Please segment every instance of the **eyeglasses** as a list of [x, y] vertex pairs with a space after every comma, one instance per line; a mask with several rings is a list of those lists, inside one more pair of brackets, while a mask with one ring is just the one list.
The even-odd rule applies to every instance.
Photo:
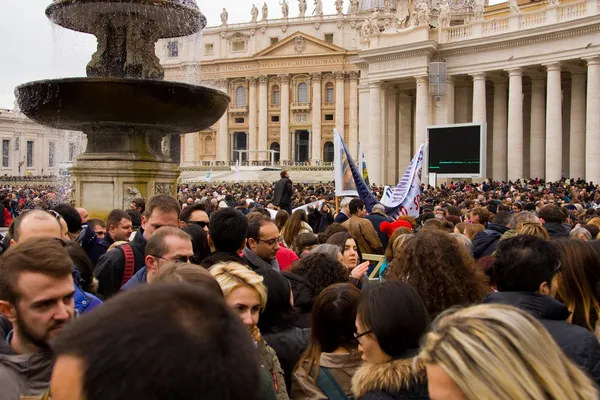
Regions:
[[171, 260], [166, 259], [162, 257], [151, 255], [153, 257], [162, 260], [170, 262], [179, 263], [190, 263], [194, 257], [195, 256], [189, 256], [191, 257], [185, 256], [178, 256]]
[[187, 223], [190, 224], [194, 224], [200, 226], [202, 228], [209, 228], [209, 222], [201, 221], [191, 221]]
[[261, 239], [254, 239], [258, 242], [263, 242], [269, 246], [273, 246], [272, 247], [280, 243], [280, 238], [276, 238], [276, 239], [265, 240]]
[[62, 219], [62, 216], [57, 212], [53, 210], [46, 210], [48, 213], [52, 215], [58, 220]]
[[362, 337], [369, 334], [373, 332], [373, 330], [369, 330], [365, 332], [364, 332], [360, 334], [359, 335], [356, 331], [354, 334], [355, 339], [360, 343], [361, 343], [361, 337]]

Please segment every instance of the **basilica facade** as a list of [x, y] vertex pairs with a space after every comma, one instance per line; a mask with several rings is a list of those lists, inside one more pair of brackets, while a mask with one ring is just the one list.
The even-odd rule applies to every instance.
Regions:
[[[333, 160], [333, 129], [340, 131], [354, 156], [360, 142], [366, 157], [371, 183], [395, 184], [416, 150], [426, 139], [426, 126], [473, 122], [484, 123], [487, 128], [487, 177], [500, 180], [534, 177], [556, 180], [565, 175], [600, 182], [600, 0], [531, 1], [521, 0], [489, 6], [482, 0], [362, 0], [352, 0], [347, 7], [336, 0], [337, 15], [321, 15], [317, 3], [314, 14], [307, 13], [305, 0], [298, 3], [299, 16], [293, 16], [295, 4], [282, 4], [282, 18], [269, 19], [268, 10], [252, 8], [249, 23], [228, 24], [226, 9], [221, 16], [221, 25], [206, 29], [202, 36], [158, 42], [157, 52], [165, 69], [166, 79], [197, 82], [229, 93], [232, 104], [218, 124], [203, 132], [186, 135], [181, 139], [181, 166], [240, 161], [258, 164], [272, 161], [277, 163], [306, 162], [318, 165]], [[447, 73], [437, 74], [432, 68], [433, 63]]]

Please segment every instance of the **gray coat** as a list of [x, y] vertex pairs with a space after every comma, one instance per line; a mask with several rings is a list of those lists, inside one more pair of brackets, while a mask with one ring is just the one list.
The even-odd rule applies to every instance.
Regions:
[[51, 352], [47, 351], [21, 355], [15, 353], [10, 346], [3, 339], [0, 345], [0, 400], [13, 400], [21, 398], [21, 396], [38, 396], [43, 394], [49, 387], [53, 364], [53, 357]]

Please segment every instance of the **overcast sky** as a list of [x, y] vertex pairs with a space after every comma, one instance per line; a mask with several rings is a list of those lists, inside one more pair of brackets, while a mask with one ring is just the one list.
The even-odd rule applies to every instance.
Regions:
[[[45, 16], [44, 10], [52, 2], [48, 0], [0, 0], [0, 83], [0, 108], [14, 109], [14, 89], [17, 85], [34, 80], [75, 76], [85, 76], [85, 67], [95, 50], [96, 44], [95, 37], [77, 32], [72, 32], [51, 24]], [[249, 22], [252, 0], [196, 0], [200, 8], [207, 18], [209, 27], [220, 24], [220, 14], [222, 7], [226, 7], [229, 13], [229, 23]], [[267, 0], [270, 18], [277, 18], [281, 16], [281, 10], [278, 4], [280, 0]], [[329, 14], [335, 13], [334, 0], [324, 0], [324, 13]], [[287, 0], [290, 4], [290, 16], [298, 16], [297, 0]], [[308, 1], [309, 5], [307, 14], [313, 13], [312, 1]], [[262, 0], [258, 8], [262, 7]], [[344, 2], [347, 8], [348, 1]]]

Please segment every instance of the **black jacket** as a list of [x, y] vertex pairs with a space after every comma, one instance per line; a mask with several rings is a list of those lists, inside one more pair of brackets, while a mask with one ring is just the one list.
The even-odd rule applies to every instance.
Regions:
[[490, 223], [487, 228], [482, 232], [477, 233], [473, 241], [473, 256], [477, 259], [491, 255], [495, 251], [502, 236], [509, 228], [498, 224]]
[[287, 391], [291, 393], [293, 371], [301, 356], [308, 344], [310, 336], [310, 329], [302, 329], [293, 327], [284, 331], [275, 333], [269, 333], [263, 334], [263, 338], [268, 345], [275, 350], [284, 374]]
[[334, 220], [335, 223], [339, 223], [341, 224], [349, 219], [349, 216], [344, 213], [340, 211], [335, 217]]
[[[123, 277], [125, 266], [125, 256], [122, 248], [117, 248], [102, 255], [98, 260], [94, 273], [99, 282], [98, 292], [106, 299], [119, 292]], [[145, 264], [145, 252], [146, 240], [143, 235], [138, 232], [135, 236], [133, 240], [129, 242], [133, 250], [135, 263], [134, 273], [140, 270]]]
[[567, 356], [589, 374], [596, 384], [600, 384], [600, 344], [593, 333], [582, 327], [570, 324], [566, 321], [570, 314], [566, 306], [549, 296], [536, 293], [516, 292], [499, 292], [487, 295], [484, 299], [483, 303], [499, 303], [513, 306], [530, 313], [541, 322]]
[[316, 296], [315, 294], [315, 290], [310, 283], [309, 283], [300, 276], [291, 272], [285, 271], [287, 272], [283, 272], [284, 277], [289, 281], [292, 289], [294, 301], [294, 306], [298, 312], [298, 318], [295, 325], [300, 328], [309, 328], [310, 326], [311, 314], [314, 301]]
[[365, 218], [371, 222], [380, 239], [383, 249], [387, 248], [389, 238], [388, 238], [387, 234], [381, 232], [380, 226], [382, 222], [393, 222], [390, 218], [384, 215], [377, 213], [373, 213], [366, 216]]
[[277, 206], [287, 205], [291, 205], [291, 200], [293, 193], [293, 188], [292, 181], [287, 177], [279, 180], [275, 185], [274, 198], [273, 204]]
[[569, 237], [569, 232], [566, 227], [559, 223], [553, 222], [549, 222], [544, 224], [544, 226], [548, 232], [550, 237], [550, 238], [554, 238]]

